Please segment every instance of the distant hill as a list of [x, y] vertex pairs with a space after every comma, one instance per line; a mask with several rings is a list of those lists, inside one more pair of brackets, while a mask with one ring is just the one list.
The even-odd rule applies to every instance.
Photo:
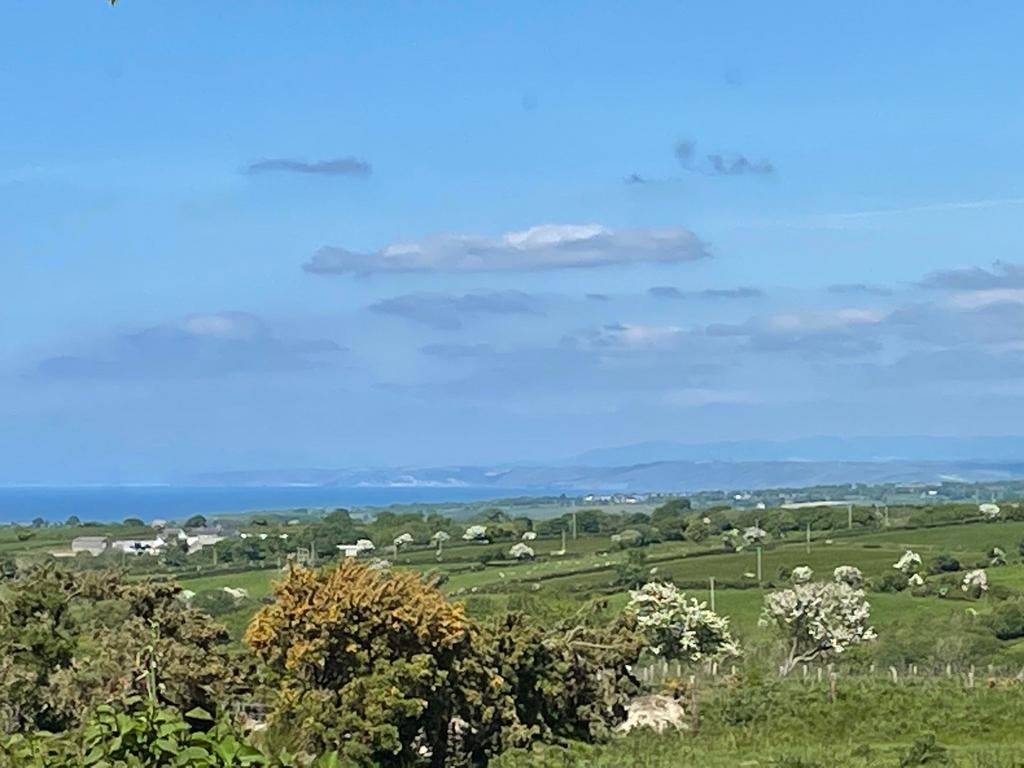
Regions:
[[976, 482], [1024, 479], [1024, 461], [705, 461], [673, 460], [615, 466], [585, 466], [425, 467], [406, 467], [391, 469], [307, 469], [242, 472], [210, 473], [183, 479], [182, 483], [231, 486], [295, 484], [346, 487], [421, 487], [468, 486], [531, 490], [538, 493], [596, 491], [668, 491], [691, 492], [720, 489], [749, 490], [774, 487], [797, 487], [851, 483], [938, 483], [944, 481]]
[[696, 443], [656, 441], [592, 450], [566, 459], [558, 464], [612, 467], [670, 461], [776, 462], [877, 462], [900, 461], [917, 462], [954, 461], [959, 462], [994, 461], [1007, 462], [1024, 461], [1024, 436], [971, 437], [901, 436], [891, 437], [852, 437], [817, 436], [783, 441], [747, 441]]

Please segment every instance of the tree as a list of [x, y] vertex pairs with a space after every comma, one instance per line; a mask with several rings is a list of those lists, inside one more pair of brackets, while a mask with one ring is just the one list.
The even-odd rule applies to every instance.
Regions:
[[139, 518], [135, 517], [129, 517], [122, 520], [122, 525], [126, 527], [131, 527], [140, 528], [146, 526], [143, 520]]
[[70, 515], [65, 522], [65, 526], [70, 527], [77, 527], [81, 526], [81, 521], [79, 517], [75, 515]]
[[199, 513], [189, 518], [184, 525], [185, 528], [203, 528], [207, 526], [207, 521], [205, 517]]
[[533, 549], [524, 543], [520, 542], [513, 545], [510, 549], [508, 555], [512, 558], [518, 560], [534, 559], [535, 553]]
[[158, 702], [187, 710], [198, 705], [212, 711], [224, 692], [238, 681], [238, 669], [228, 651], [228, 633], [207, 616], [191, 609], [180, 599], [180, 587], [167, 583], [126, 582], [120, 575], [106, 572], [73, 573], [48, 566], [27, 571], [5, 585], [5, 597], [0, 606], [0, 731], [39, 728], [56, 732], [75, 726], [89, 709], [99, 703], [144, 693], [150, 664], [159, 669]]
[[854, 566], [844, 565], [840, 565], [833, 570], [833, 579], [838, 583], [845, 583], [854, 588], [859, 589], [864, 586], [864, 577], [862, 571], [858, 568]]
[[907, 576], [919, 572], [922, 566], [922, 561], [921, 556], [911, 550], [907, 549], [901, 557], [893, 564], [893, 568]]
[[818, 583], [795, 584], [792, 588], [766, 595], [760, 624], [773, 627], [787, 640], [787, 655], [781, 667], [782, 674], [787, 674], [798, 664], [841, 654], [851, 647], [874, 639], [877, 635], [869, 625], [870, 608], [863, 591], [844, 582]]
[[616, 585], [632, 590], [641, 587], [648, 581], [649, 571], [646, 563], [647, 557], [645, 552], [641, 549], [633, 549], [628, 552], [625, 561], [615, 566], [616, 580]]
[[689, 499], [681, 498], [676, 498], [668, 501], [655, 509], [651, 515], [651, 524], [660, 529], [668, 540], [681, 540], [684, 534], [684, 530], [687, 526], [686, 514], [690, 512], [691, 506]]
[[739, 649], [729, 630], [728, 619], [708, 609], [707, 604], [688, 597], [671, 583], [651, 582], [630, 593], [630, 600], [626, 609], [627, 614], [634, 616], [639, 633], [645, 638], [648, 650], [655, 655], [673, 659], [683, 659], [693, 663], [739, 655]]
[[465, 617], [462, 606], [448, 603], [438, 590], [426, 584], [418, 574], [380, 572], [347, 558], [334, 569], [319, 572], [295, 567], [275, 590], [275, 602], [259, 612], [248, 627], [245, 638], [276, 683], [277, 704], [272, 714], [272, 727], [292, 729], [297, 722], [315, 722], [318, 726], [303, 733], [306, 748], [315, 753], [337, 748], [346, 764], [396, 766], [413, 763], [421, 747], [432, 755], [432, 765], [443, 765], [451, 746], [451, 725], [456, 716], [487, 732], [473, 705], [487, 688], [474, 648], [475, 631]]

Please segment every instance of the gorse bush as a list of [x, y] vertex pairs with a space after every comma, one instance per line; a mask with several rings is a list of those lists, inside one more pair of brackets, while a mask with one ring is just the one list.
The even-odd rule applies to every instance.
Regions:
[[518, 614], [509, 614], [490, 625], [479, 626], [466, 618], [462, 605], [448, 602], [436, 588], [414, 573], [385, 573], [349, 560], [324, 571], [293, 569], [275, 591], [275, 601], [256, 615], [245, 637], [264, 667], [272, 694], [270, 730], [292, 734], [294, 750], [314, 754], [336, 750], [346, 765], [400, 766], [418, 761], [437, 766], [466, 762], [479, 763], [509, 747], [556, 736], [588, 740], [605, 738], [624, 716], [627, 697], [637, 690], [629, 669], [638, 659], [642, 643], [626, 625], [592, 626], [581, 616], [545, 627]]

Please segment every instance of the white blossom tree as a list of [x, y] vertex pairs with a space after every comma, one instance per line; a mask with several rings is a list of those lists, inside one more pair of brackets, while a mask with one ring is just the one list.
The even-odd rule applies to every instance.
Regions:
[[487, 539], [486, 526], [480, 525], [473, 525], [468, 527], [462, 536], [463, 539], [469, 541], [482, 541]]
[[730, 633], [728, 619], [708, 609], [707, 604], [687, 596], [671, 583], [650, 582], [631, 592], [626, 611], [636, 617], [637, 627], [646, 639], [647, 646], [651, 653], [668, 658], [684, 659], [694, 663], [739, 655], [738, 645]]
[[796, 566], [791, 573], [791, 579], [794, 584], [802, 584], [810, 582], [813, 577], [813, 570], [807, 566]]
[[864, 577], [862, 572], [858, 567], [847, 565], [840, 565], [833, 570], [833, 580], [837, 583], [844, 583], [856, 589], [862, 588], [864, 584]]
[[870, 607], [863, 591], [843, 582], [795, 584], [792, 588], [767, 595], [760, 622], [764, 626], [774, 627], [786, 639], [788, 647], [787, 656], [781, 667], [782, 674], [788, 674], [798, 664], [841, 654], [851, 647], [874, 639], [877, 635], [869, 625]]
[[893, 564], [893, 568], [900, 571], [906, 575], [918, 572], [922, 565], [922, 559], [918, 554], [909, 549]]
[[404, 533], [393, 539], [393, 544], [396, 552], [404, 547], [414, 543], [414, 539], [412, 535], [408, 533]]
[[524, 543], [519, 542], [513, 545], [510, 549], [508, 554], [512, 558], [519, 560], [530, 559], [534, 558], [535, 554], [534, 550]]
[[979, 505], [979, 513], [987, 520], [992, 521], [998, 519], [1001, 513], [1001, 509], [997, 504], [991, 503], [984, 503]]
[[970, 592], [974, 597], [979, 597], [988, 590], [988, 578], [985, 569], [975, 569], [966, 573], [961, 584], [961, 589], [965, 592]]
[[742, 538], [745, 546], [750, 546], [763, 543], [767, 537], [767, 532], [758, 526], [751, 526], [744, 529], [742, 533]]

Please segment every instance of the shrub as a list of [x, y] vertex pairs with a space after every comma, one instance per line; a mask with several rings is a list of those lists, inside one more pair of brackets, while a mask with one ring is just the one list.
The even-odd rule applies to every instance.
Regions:
[[961, 571], [961, 565], [959, 561], [949, 554], [943, 553], [933, 558], [929, 566], [929, 573], [936, 574]]
[[221, 589], [201, 591], [190, 600], [191, 607], [208, 614], [213, 617], [218, 617], [231, 612], [238, 608], [242, 600]]
[[1024, 601], [1019, 599], [1004, 601], [995, 606], [992, 611], [981, 619], [982, 623], [993, 632], [996, 637], [1001, 640], [1009, 640], [1024, 637]]
[[875, 591], [886, 593], [893, 593], [900, 592], [906, 589], [908, 585], [908, 577], [902, 572], [897, 571], [886, 573], [873, 584]]

